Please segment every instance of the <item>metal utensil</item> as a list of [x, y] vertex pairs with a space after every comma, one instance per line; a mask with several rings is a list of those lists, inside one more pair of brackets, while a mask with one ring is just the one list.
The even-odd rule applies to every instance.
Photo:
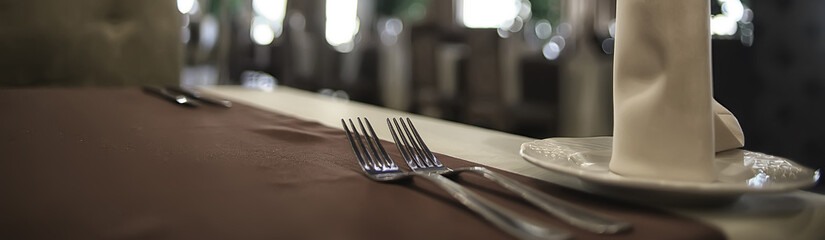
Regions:
[[191, 89], [178, 86], [170, 86], [166, 88], [166, 89], [172, 92], [178, 93], [183, 95], [189, 98], [197, 100], [197, 101], [212, 105], [219, 106], [227, 108], [231, 108], [233, 102], [223, 99], [217, 99], [202, 95], [200, 92]]
[[444, 190], [460, 202], [483, 217], [498, 228], [520, 239], [566, 239], [570, 237], [569, 233], [539, 225], [532, 220], [510, 211], [501, 206], [483, 198], [441, 175], [418, 172], [402, 172], [386, 152], [376, 135], [369, 121], [365, 119], [367, 128], [358, 117], [361, 134], [369, 147], [369, 151], [359, 135], [358, 130], [350, 118], [348, 127], [346, 121], [342, 119], [342, 124], [354, 152], [362, 169], [370, 179], [381, 182], [393, 182], [417, 176], [430, 181]]
[[158, 96], [164, 99], [179, 105], [189, 107], [196, 107], [199, 105], [195, 102], [194, 102], [185, 96], [180, 94], [175, 94], [162, 88], [151, 86], [143, 86], [142, 89], [144, 92]]
[[524, 185], [512, 179], [480, 166], [451, 169], [442, 164], [429, 149], [426, 145], [410, 119], [406, 117], [406, 122], [402, 119], [386, 119], [393, 138], [399, 150], [409, 166], [413, 171], [428, 174], [457, 174], [461, 172], [467, 172], [477, 174], [495, 182], [525, 199], [545, 211], [574, 226], [599, 234], [613, 234], [628, 230], [633, 227], [631, 223], [614, 219], [592, 211], [571, 204], [567, 202]]

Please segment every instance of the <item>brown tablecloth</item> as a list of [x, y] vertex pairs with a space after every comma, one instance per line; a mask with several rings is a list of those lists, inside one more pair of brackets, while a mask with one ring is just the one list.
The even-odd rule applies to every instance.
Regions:
[[[229, 109], [206, 106], [195, 108], [181, 107], [134, 89], [0, 89], [0, 239], [509, 239], [508, 235], [496, 229], [433, 185], [422, 180], [395, 184], [373, 182], [362, 175], [343, 132], [315, 123], [238, 104]], [[718, 230], [705, 224], [644, 207], [625, 204], [570, 190], [545, 182], [508, 174], [543, 191], [634, 223], [634, 230], [625, 234], [606, 236], [587, 233], [562, 223], [492, 183], [470, 174], [456, 180], [495, 201], [554, 226], [569, 229], [579, 239], [724, 239]], [[465, 161], [442, 156], [443, 163], [454, 167], [471, 165]], [[401, 159], [393, 145], [386, 145], [395, 159]]]

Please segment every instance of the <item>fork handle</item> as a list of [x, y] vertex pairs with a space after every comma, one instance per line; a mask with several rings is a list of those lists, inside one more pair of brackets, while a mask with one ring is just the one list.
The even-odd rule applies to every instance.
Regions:
[[580, 207], [534, 189], [505, 176], [494, 172], [482, 167], [468, 167], [455, 169], [454, 172], [471, 172], [482, 176], [497, 183], [507, 189], [518, 194], [526, 200], [537, 206], [543, 210], [553, 215], [570, 224], [595, 233], [606, 234], [618, 233], [632, 228], [632, 224], [627, 222], [608, 217], [598, 213]]
[[521, 215], [511, 211], [468, 190], [462, 186], [443, 176], [435, 174], [418, 173], [414, 175], [420, 176], [436, 184], [460, 202], [486, 219], [496, 226], [508, 233], [520, 239], [568, 239], [572, 236], [569, 233], [537, 224], [532, 220]]

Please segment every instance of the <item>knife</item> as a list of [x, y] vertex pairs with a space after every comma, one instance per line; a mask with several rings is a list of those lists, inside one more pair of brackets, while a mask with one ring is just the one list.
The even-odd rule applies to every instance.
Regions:
[[205, 96], [204, 96], [197, 91], [177, 86], [170, 86], [165, 89], [172, 92], [177, 93], [204, 103], [222, 107], [229, 108], [232, 106], [232, 102], [222, 99], [217, 99]]
[[142, 89], [144, 92], [155, 95], [179, 105], [189, 107], [197, 107], [198, 105], [197, 103], [189, 99], [185, 96], [180, 94], [175, 94], [162, 88], [151, 86], [143, 86]]

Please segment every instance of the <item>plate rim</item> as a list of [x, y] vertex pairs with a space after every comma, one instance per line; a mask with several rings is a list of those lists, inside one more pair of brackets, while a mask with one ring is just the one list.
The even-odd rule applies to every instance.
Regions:
[[[519, 152], [522, 158], [534, 165], [553, 172], [567, 175], [578, 178], [582, 180], [604, 185], [637, 189], [671, 192], [675, 192], [716, 195], [735, 195], [747, 193], [770, 193], [783, 192], [813, 186], [817, 181], [820, 176], [820, 169], [812, 169], [786, 158], [781, 158], [796, 166], [812, 172], [812, 176], [807, 180], [803, 180], [776, 185], [770, 185], [759, 187], [751, 186], [745, 183], [703, 182], [696, 182], [624, 176], [608, 171], [607, 174], [593, 172], [556, 164], [550, 164], [550, 161], [541, 160], [525, 152], [525, 150], [529, 144], [559, 139], [584, 139], [613, 138], [609, 136], [604, 136], [600, 137], [586, 137], [582, 138], [558, 137], [539, 139], [522, 143]], [[755, 151], [742, 150], [749, 152]]]

